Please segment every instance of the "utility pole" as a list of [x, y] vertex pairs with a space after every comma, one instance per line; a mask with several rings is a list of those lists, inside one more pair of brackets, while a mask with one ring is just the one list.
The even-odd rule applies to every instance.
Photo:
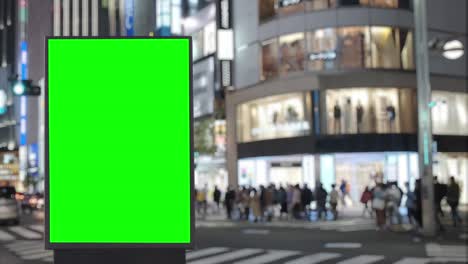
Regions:
[[426, 236], [434, 236], [436, 232], [436, 216], [434, 200], [434, 188], [432, 170], [432, 133], [431, 114], [429, 104], [431, 101], [431, 91], [428, 52], [427, 27], [427, 17], [426, 6], [427, 0], [414, 0], [415, 41], [416, 57], [417, 88], [418, 100], [418, 144], [419, 174], [422, 185], [421, 191], [422, 195], [422, 213], [423, 231]]

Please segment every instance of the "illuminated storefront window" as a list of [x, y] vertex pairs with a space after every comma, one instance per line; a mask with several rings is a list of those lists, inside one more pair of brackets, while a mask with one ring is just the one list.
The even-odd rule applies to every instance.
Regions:
[[260, 23], [266, 22], [278, 16], [278, 17], [305, 12], [344, 7], [363, 7], [382, 8], [395, 9], [399, 8], [404, 9], [411, 9], [410, 0], [259, 0], [259, 17]]
[[344, 27], [338, 29], [338, 45], [337, 43], [339, 67], [347, 69], [354, 68], [367, 68], [371, 67], [371, 59], [370, 44], [371, 42], [370, 37], [370, 33], [367, 29], [367, 27]]
[[278, 71], [282, 77], [292, 72], [298, 72], [303, 71], [306, 64], [309, 71], [317, 71], [335, 69], [363, 69], [367, 68], [380, 69], [393, 69], [414, 70], [413, 34], [409, 30], [397, 28], [376, 26], [352, 26], [354, 27], [328, 28], [320, 29], [306, 33], [307, 46], [304, 41], [304, 33], [295, 33], [268, 40], [262, 43], [262, 70], [261, 81], [278, 76]]
[[310, 98], [307, 93], [292, 93], [268, 97], [248, 102], [237, 107], [237, 129], [239, 142], [245, 142], [268, 139], [292, 137], [309, 134], [311, 123], [311, 116], [310, 118], [311, 109]]
[[337, 4], [337, 0], [310, 0], [306, 2], [306, 10], [309, 11], [322, 10], [324, 9], [335, 8]]
[[387, 27], [370, 27], [371, 37], [371, 42], [370, 47], [372, 51], [372, 68], [382, 68], [405, 69], [414, 69], [413, 56], [413, 44], [412, 33], [402, 29]]
[[316, 70], [332, 69], [336, 67], [336, 51], [337, 45], [336, 32], [334, 28], [328, 28], [326, 29], [320, 29], [309, 33], [307, 38], [309, 50], [308, 60], [309, 70], [313, 71]]
[[262, 69], [261, 80], [266, 80], [272, 78], [277, 77], [279, 73], [279, 63], [278, 54], [279, 52], [277, 38], [263, 42], [261, 46], [261, 61]]
[[280, 74], [284, 75], [290, 72], [304, 71], [305, 53], [304, 42], [304, 33], [296, 33], [294, 34], [286, 35], [279, 38], [280, 52]]
[[468, 94], [464, 93], [437, 91], [432, 91], [432, 100], [435, 104], [432, 110], [433, 133], [441, 135], [468, 135]]
[[345, 134], [368, 133], [416, 133], [417, 118], [415, 106], [416, 104], [416, 93], [414, 89], [380, 88], [347, 88], [345, 89], [331, 89], [326, 91], [326, 108], [327, 134]]

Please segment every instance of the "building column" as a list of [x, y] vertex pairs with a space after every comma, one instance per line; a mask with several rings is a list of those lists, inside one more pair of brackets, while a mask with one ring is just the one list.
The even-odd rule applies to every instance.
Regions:
[[232, 96], [228, 91], [226, 94], [226, 116], [227, 144], [226, 159], [228, 175], [228, 184], [232, 187], [238, 187], [238, 161], [237, 144], [236, 121], [236, 106], [232, 100]]
[[321, 175], [320, 158], [320, 154], [315, 154], [314, 157], [314, 170], [315, 184], [316, 188], [321, 181]]

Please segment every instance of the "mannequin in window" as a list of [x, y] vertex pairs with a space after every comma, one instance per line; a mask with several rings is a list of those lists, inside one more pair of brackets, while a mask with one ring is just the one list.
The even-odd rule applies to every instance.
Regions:
[[335, 134], [339, 134], [341, 131], [341, 109], [337, 100], [335, 103], [335, 104], [333, 112], [334, 123], [333, 124], [334, 132]]
[[371, 133], [376, 133], [377, 131], [376, 125], [377, 119], [374, 105], [372, 104], [370, 104], [369, 111], [369, 131], [373, 132]]
[[272, 122], [275, 126], [277, 124], [278, 120], [278, 112], [276, 111], [274, 111], [272, 119]]
[[394, 132], [394, 123], [396, 118], [396, 114], [395, 107], [391, 104], [389, 105], [388, 105], [386, 109], [388, 121], [388, 133]]
[[362, 106], [360, 101], [358, 101], [358, 104], [356, 108], [356, 121], [357, 133], [360, 133], [362, 129], [362, 127], [361, 129], [364, 114], [364, 110], [363, 106]]
[[296, 110], [295, 110], [293, 106], [288, 106], [287, 111], [287, 121], [289, 122], [293, 122], [298, 121], [298, 114]]
[[352, 133], [352, 105], [351, 98], [347, 97], [346, 102], [344, 109], [344, 116], [343, 118], [345, 123], [344, 126], [344, 132], [348, 134]]

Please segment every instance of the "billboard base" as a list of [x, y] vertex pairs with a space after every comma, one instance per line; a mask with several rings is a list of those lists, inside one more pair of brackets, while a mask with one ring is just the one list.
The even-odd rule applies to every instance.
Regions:
[[138, 264], [150, 264], [162, 263], [181, 264], [185, 264], [185, 249], [69, 249], [61, 249], [59, 250], [54, 250], [54, 264], [102, 264], [106, 263], [119, 264], [127, 264], [131, 263]]

